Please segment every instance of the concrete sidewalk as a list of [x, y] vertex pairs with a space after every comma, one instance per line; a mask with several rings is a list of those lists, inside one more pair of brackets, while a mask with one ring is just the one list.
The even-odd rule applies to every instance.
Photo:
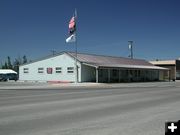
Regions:
[[172, 86], [170, 87], [175, 86], [180, 86], [180, 82], [141, 82], [139, 83], [75, 83], [59, 84], [50, 84], [54, 87], [89, 87], [93, 88], [91, 87], [104, 88], [120, 88], [137, 87], [135, 88], [140, 87], [165, 87]]
[[136, 87], [134, 88], [155, 87], [180, 87], [180, 82], [150, 82], [132, 83], [55, 83], [37, 82], [10, 82], [2, 83], [1, 81], [0, 85], [0, 89], [2, 90], [9, 89], [67, 89], [65, 88], [70, 89], [87, 88], [99, 88], [103, 89], [108, 88], [131, 88]]

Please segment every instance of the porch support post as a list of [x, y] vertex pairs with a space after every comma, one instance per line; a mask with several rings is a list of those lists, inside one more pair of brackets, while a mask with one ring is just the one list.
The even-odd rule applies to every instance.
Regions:
[[120, 67], [119, 69], [119, 73], [118, 78], [118, 82], [120, 82], [120, 73], [121, 75], [120, 71]]
[[110, 83], [110, 69], [108, 67], [108, 83]]
[[98, 67], [96, 67], [96, 83], [98, 83]]

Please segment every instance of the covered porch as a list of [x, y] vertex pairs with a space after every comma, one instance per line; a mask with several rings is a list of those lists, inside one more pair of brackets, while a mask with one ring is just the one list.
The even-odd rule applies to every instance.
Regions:
[[112, 83], [129, 82], [147, 82], [158, 81], [162, 81], [169, 80], [169, 70], [165, 69], [151, 69], [135, 68], [131, 68], [113, 67], [96, 67], [96, 82], [99, 83]]

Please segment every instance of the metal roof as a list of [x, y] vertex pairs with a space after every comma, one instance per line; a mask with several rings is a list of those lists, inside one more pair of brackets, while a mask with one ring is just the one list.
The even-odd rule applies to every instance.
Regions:
[[[90, 66], [97, 67], [116, 67], [129, 68], [146, 69], [156, 69], [167, 70], [166, 68], [162, 68], [155, 66], [147, 61], [140, 59], [135, 59], [120, 57], [111, 56], [99, 55], [93, 54], [77, 53], [77, 61]], [[32, 62], [21, 65], [21, 66], [36, 62], [50, 58], [52, 58], [61, 55], [65, 53], [75, 59], [76, 57], [76, 53], [74, 52], [61, 52], [54, 55], [49, 56], [33, 61]]]
[[[109, 65], [116, 64], [131, 65], [139, 65], [148, 66], [152, 66], [154, 65], [144, 60], [138, 59], [125, 58], [121, 57], [107, 56], [100, 55], [88, 54], [78, 53], [77, 56], [78, 61], [82, 62], [98, 64], [98, 65], [101, 64], [105, 64]], [[75, 58], [76, 56], [77, 55], [73, 52], [65, 52]]]
[[158, 61], [150, 61], [150, 63], [152, 63], [154, 65], [176, 65], [176, 60], [160, 60]]
[[[137, 69], [151, 69], [168, 70], [165, 68], [155, 66], [147, 61], [140, 59], [135, 59], [119, 57], [110, 56], [96, 55], [92, 54], [88, 54], [78, 53], [77, 56], [77, 60], [83, 63], [83, 64], [92, 66], [97, 67], [115, 67]], [[66, 53], [75, 58], [76, 56], [77, 55], [73, 52], [66, 52]]]

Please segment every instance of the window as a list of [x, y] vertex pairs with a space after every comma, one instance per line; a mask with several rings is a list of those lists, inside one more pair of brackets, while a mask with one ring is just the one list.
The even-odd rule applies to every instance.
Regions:
[[29, 73], [29, 69], [27, 68], [25, 68], [23, 69], [24, 73]]
[[62, 68], [60, 67], [56, 67], [56, 73], [62, 73]]
[[137, 71], [137, 76], [140, 77], [140, 70]]
[[38, 68], [38, 73], [44, 73], [44, 68]]
[[74, 73], [74, 67], [67, 67], [67, 73]]
[[180, 79], [180, 71], [176, 71], [176, 78], [179, 79]]
[[115, 76], [119, 75], [118, 74], [118, 70], [114, 69], [112, 71], [112, 75]]
[[98, 72], [99, 77], [103, 77], [103, 69], [99, 69]]
[[53, 70], [52, 68], [47, 68], [47, 74], [52, 74]]

